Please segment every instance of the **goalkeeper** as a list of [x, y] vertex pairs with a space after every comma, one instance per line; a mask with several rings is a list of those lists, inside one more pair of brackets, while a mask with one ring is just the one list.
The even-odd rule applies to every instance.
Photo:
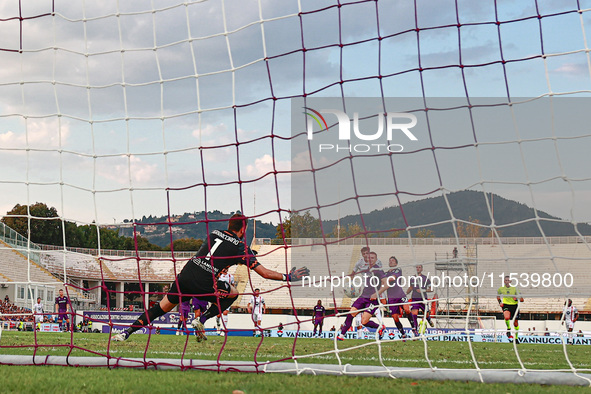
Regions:
[[225, 310], [236, 300], [238, 293], [235, 287], [219, 278], [225, 268], [238, 264], [244, 264], [261, 276], [266, 279], [289, 281], [299, 281], [303, 277], [309, 275], [309, 270], [305, 267], [298, 269], [293, 268], [289, 274], [283, 274], [263, 267], [256, 259], [253, 252], [245, 244], [243, 238], [246, 232], [248, 222], [246, 217], [240, 214], [235, 214], [229, 220], [227, 231], [216, 230], [211, 233], [195, 256], [188, 261], [171, 286], [170, 290], [160, 302], [145, 312], [125, 331], [112, 337], [113, 341], [126, 341], [131, 334], [152, 322], [159, 317], [170, 311], [179, 303], [180, 297], [195, 297], [200, 300], [211, 302], [210, 307], [193, 324], [197, 341], [206, 340], [204, 324], [208, 319], [217, 316], [220, 312]]
[[513, 341], [513, 337], [511, 334], [511, 320], [513, 320], [515, 329], [515, 338], [518, 338], [519, 322], [519, 314], [518, 312], [519, 302], [524, 302], [524, 298], [520, 296], [519, 288], [511, 286], [511, 281], [509, 276], [504, 276], [504, 286], [499, 287], [497, 294], [497, 299], [501, 308], [502, 308], [505, 321], [507, 328], [507, 336], [510, 341]]

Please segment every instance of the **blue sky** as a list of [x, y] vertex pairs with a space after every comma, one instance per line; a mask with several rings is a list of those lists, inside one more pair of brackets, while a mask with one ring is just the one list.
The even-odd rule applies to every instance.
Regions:
[[[238, 210], [277, 223], [279, 209], [291, 209], [291, 96], [328, 97], [498, 97], [503, 99], [557, 94], [585, 98], [591, 89], [589, 56], [591, 1], [496, 1], [456, 1], [416, 1], [377, 1], [362, 2], [334, 7], [335, 1], [269, 1], [234, 0], [189, 2], [187, 6], [172, 1], [146, 2], [95, 2], [55, 1], [55, 15], [23, 20], [22, 49], [17, 4], [0, 4], [0, 124], [0, 194], [0, 211], [6, 212], [17, 203], [45, 202], [54, 207], [69, 221], [111, 223], [133, 218], [216, 209], [227, 212]], [[591, 199], [590, 160], [577, 152], [591, 147], [590, 130], [568, 130], [555, 126], [556, 136], [579, 136], [575, 139], [524, 144], [525, 156], [541, 153], [553, 159], [524, 161], [514, 145], [481, 147], [483, 163], [490, 156], [506, 165], [467, 175], [459, 173], [453, 157], [439, 157], [444, 187], [451, 191], [483, 181], [486, 189], [568, 219], [591, 222], [591, 214], [584, 208]], [[482, 141], [513, 141], [523, 138], [536, 138], [535, 130], [511, 130], [498, 136], [483, 132]], [[23, 1], [23, 16], [30, 17], [50, 13], [52, 1]], [[547, 180], [538, 185], [528, 185], [525, 177], [512, 178], [507, 162], [534, 180]], [[461, 140], [448, 141], [437, 134], [434, 145], [459, 145]], [[563, 172], [570, 184], [549, 179], [549, 175]], [[408, 189], [426, 188], [417, 175]], [[409, 165], [422, 159], [408, 155]], [[466, 155], [465, 161], [474, 164], [477, 158]], [[421, 33], [415, 33], [415, 17]]]

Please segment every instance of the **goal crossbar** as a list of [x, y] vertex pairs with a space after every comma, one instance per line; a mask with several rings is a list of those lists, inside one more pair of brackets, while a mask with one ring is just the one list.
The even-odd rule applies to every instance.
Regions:
[[190, 369], [206, 371], [224, 372], [272, 373], [357, 376], [416, 379], [469, 381], [487, 383], [551, 384], [556, 385], [583, 386], [591, 386], [591, 374], [583, 373], [574, 373], [570, 371], [522, 370], [516, 369], [494, 370], [488, 370], [433, 368], [414, 368], [392, 367], [343, 364], [318, 364], [291, 362], [276, 362], [256, 363], [245, 361], [217, 362], [210, 360], [146, 358], [120, 358], [49, 356], [0, 355], [0, 365], [39, 365], [126, 368], [169, 370], [186, 370]]

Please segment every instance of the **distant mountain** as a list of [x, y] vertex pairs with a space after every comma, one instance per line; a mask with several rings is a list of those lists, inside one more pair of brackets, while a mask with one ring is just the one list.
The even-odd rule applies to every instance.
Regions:
[[[402, 204], [402, 207], [390, 207], [362, 214], [364, 222], [368, 231], [376, 231], [396, 229], [403, 230], [408, 226], [426, 226], [423, 228], [432, 231], [435, 237], [454, 237], [452, 223], [447, 223], [427, 226], [429, 224], [450, 221], [452, 216], [442, 196]], [[176, 215], [171, 218], [173, 226], [168, 227], [168, 216], [152, 217], [143, 217], [138, 221], [137, 231], [152, 243], [163, 247], [169, 245], [171, 241], [170, 229], [172, 229], [172, 239], [188, 238], [205, 239], [208, 233], [216, 229], [226, 229], [227, 220], [233, 213], [223, 213], [219, 211], [208, 212], [209, 228], [205, 223], [205, 211]], [[537, 237], [541, 236], [537, 223], [531, 220], [535, 217], [533, 209], [522, 203], [506, 199], [498, 195], [494, 195], [494, 218], [497, 226], [510, 225], [498, 229], [502, 237]], [[467, 221], [476, 219], [483, 225], [491, 225], [491, 219], [483, 193], [475, 191], [462, 191], [446, 195], [455, 218]], [[540, 220], [540, 225], [547, 236], [576, 236], [574, 226], [539, 210], [538, 217], [552, 221]], [[258, 238], [276, 238], [276, 225], [256, 221], [256, 234]], [[340, 219], [341, 228], [356, 223], [361, 225], [360, 215], [351, 215]], [[591, 224], [578, 224], [578, 229], [582, 235], [591, 235]], [[133, 236], [133, 226], [119, 228], [120, 235]], [[337, 224], [336, 220], [323, 221], [324, 229], [332, 230]], [[252, 224], [248, 228], [247, 239], [252, 240], [254, 228]]]
[[[401, 207], [391, 207], [362, 214], [367, 230], [376, 231], [394, 229], [404, 229], [408, 226], [419, 226], [451, 220], [450, 210], [443, 197], [439, 196], [403, 204]], [[533, 209], [522, 203], [506, 199], [498, 195], [494, 195], [494, 218], [496, 226], [512, 225], [498, 229], [502, 237], [540, 237], [541, 233], [536, 222], [531, 220], [536, 217]], [[490, 225], [492, 221], [483, 192], [467, 191], [446, 194], [454, 217], [463, 220], [477, 219], [482, 225]], [[538, 217], [557, 221], [540, 220], [540, 225], [546, 236], [572, 236], [577, 235], [572, 224], [538, 210]], [[446, 223], [424, 227], [434, 233], [435, 237], [454, 237], [452, 223]], [[341, 218], [340, 222], [341, 228], [350, 224], [362, 224], [358, 214]], [[578, 224], [577, 228], [582, 235], [591, 235], [591, 224]], [[323, 222], [324, 228], [331, 229], [337, 224], [336, 220]]]
[[[235, 212], [227, 213], [223, 213], [219, 211], [215, 211], [207, 213], [208, 226], [206, 223], [206, 216], [204, 211], [199, 212], [179, 214], [171, 217], [172, 226], [168, 226], [168, 216], [162, 216], [158, 217], [152, 216], [145, 216], [138, 220], [136, 228], [139, 233], [153, 243], [159, 246], [164, 247], [171, 243], [171, 230], [173, 240], [184, 238], [206, 239], [208, 233], [216, 229], [227, 229], [227, 219]], [[258, 238], [275, 238], [276, 232], [276, 225], [256, 221], [256, 234]], [[128, 227], [122, 226], [119, 230], [120, 235], [129, 236], [133, 236], [133, 226]], [[252, 239], [253, 235], [254, 227], [251, 221], [247, 231], [247, 239]]]

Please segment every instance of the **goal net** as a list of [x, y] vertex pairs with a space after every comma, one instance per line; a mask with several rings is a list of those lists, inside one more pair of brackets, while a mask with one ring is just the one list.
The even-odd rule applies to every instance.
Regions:
[[[591, 327], [584, 321], [591, 308], [591, 230], [588, 203], [591, 193], [589, 168], [591, 67], [588, 44], [590, 14], [584, 2], [508, 2], [359, 0], [355, 1], [292, 1], [242, 0], [134, 2], [50, 1], [18, 1], [0, 5], [0, 182], [2, 225], [0, 233], [1, 363], [147, 367], [237, 371], [307, 373], [591, 385], [585, 347], [591, 344]], [[230, 267], [239, 295], [226, 316], [209, 320], [205, 328], [212, 339], [204, 350], [188, 335], [171, 342], [166, 333], [191, 333], [175, 309], [132, 337], [142, 349], [119, 348], [110, 338], [130, 326], [141, 312], [159, 301], [208, 233], [226, 227], [228, 218], [237, 211], [251, 219], [245, 238], [263, 266], [286, 275], [295, 267], [307, 266], [311, 274], [300, 282], [272, 282], [241, 266]], [[388, 270], [402, 294], [389, 282], [380, 302], [364, 291], [371, 276], [385, 284]], [[258, 288], [268, 310], [259, 326], [249, 303]], [[325, 308], [322, 333], [311, 310], [319, 302]], [[54, 309], [60, 288], [69, 301], [63, 314]], [[562, 353], [546, 358], [526, 346]], [[10, 333], [21, 328], [31, 335], [15, 337]], [[46, 333], [66, 328], [71, 334]], [[520, 293], [502, 293], [502, 286]]]

